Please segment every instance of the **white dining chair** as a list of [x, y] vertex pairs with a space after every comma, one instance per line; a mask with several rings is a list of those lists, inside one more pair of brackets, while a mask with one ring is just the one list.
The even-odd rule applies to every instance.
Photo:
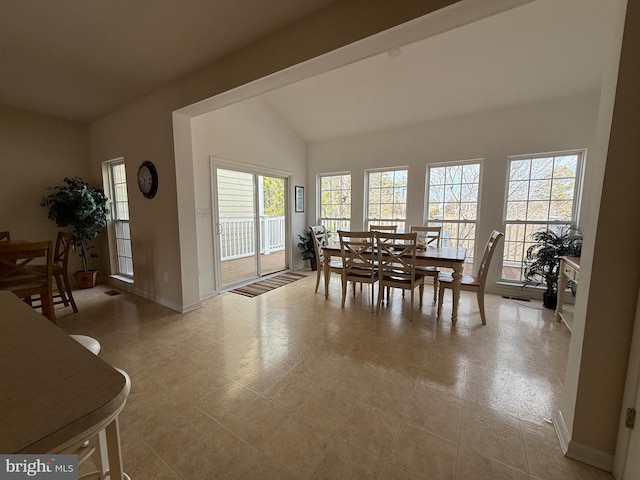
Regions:
[[355, 283], [371, 285], [371, 304], [372, 312], [374, 309], [374, 285], [379, 281], [379, 274], [377, 266], [377, 260], [375, 252], [375, 232], [360, 232], [338, 231], [340, 242], [340, 247], [343, 266], [342, 275], [342, 303], [341, 305], [344, 309], [348, 282], [353, 282], [353, 294], [355, 298]]
[[[324, 271], [325, 257], [322, 248], [326, 243], [328, 241], [326, 227], [323, 225], [309, 226], [312, 235], [317, 263], [317, 276], [315, 289], [315, 293], [317, 293], [320, 282], [321, 275], [324, 275]], [[342, 260], [336, 259], [331, 259], [329, 263], [329, 276], [331, 273], [342, 274], [342, 268], [343, 270]], [[324, 280], [327, 285], [329, 280], [328, 278]]]
[[[395, 233], [375, 232], [377, 255], [377, 266], [380, 277], [376, 312], [380, 311], [385, 289], [389, 292], [389, 288], [398, 288], [411, 291], [411, 302], [410, 319], [413, 315], [414, 296], [415, 288], [419, 287], [419, 307], [422, 308], [425, 276], [416, 269], [417, 233]], [[389, 301], [389, 293], [387, 293], [387, 301]]]
[[[477, 298], [482, 324], [486, 326], [486, 321], [484, 297], [487, 276], [490, 263], [499, 241], [505, 235], [494, 229], [486, 245], [477, 275], [462, 275], [461, 284], [461, 290], [468, 291], [475, 291], [477, 294]], [[437, 313], [437, 318], [440, 318], [444, 296], [444, 292], [446, 288], [452, 288], [453, 282], [453, 276], [449, 273], [441, 272], [438, 279], [439, 283], [439, 289]]]
[[[433, 247], [440, 248], [441, 244], [441, 233], [442, 227], [438, 226], [419, 226], [411, 225], [411, 232], [416, 232], [418, 235], [418, 244], [421, 244], [425, 247]], [[433, 303], [437, 303], [438, 281], [438, 277], [441, 271], [436, 267], [420, 267], [418, 270], [425, 276], [431, 277], [433, 282]]]

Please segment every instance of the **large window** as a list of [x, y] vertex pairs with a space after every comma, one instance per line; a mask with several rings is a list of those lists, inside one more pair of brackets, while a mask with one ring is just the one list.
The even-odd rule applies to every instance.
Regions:
[[320, 188], [320, 224], [324, 225], [328, 231], [334, 233], [340, 229], [349, 229], [351, 216], [351, 174], [333, 174], [319, 176]]
[[109, 175], [112, 206], [112, 211], [113, 231], [115, 236], [116, 262], [115, 261], [117, 271], [115, 273], [129, 277], [133, 277], [133, 264], [131, 248], [131, 241], [129, 219], [128, 199], [125, 166], [124, 161], [118, 161], [109, 163]]
[[408, 169], [394, 169], [388, 170], [371, 171], [367, 172], [367, 184], [368, 188], [367, 205], [367, 215], [365, 228], [369, 228], [370, 225], [397, 225], [399, 230], [406, 230], [406, 213]]
[[520, 281], [524, 279], [524, 268], [526, 260], [526, 250], [531, 244], [531, 234], [541, 229], [561, 229], [577, 223], [583, 158], [583, 151], [571, 151], [531, 156], [510, 158], [508, 191], [506, 197], [505, 220], [505, 237], [502, 274], [504, 280]]
[[481, 163], [477, 161], [442, 165], [436, 165], [428, 167], [427, 218], [427, 226], [442, 226], [441, 238], [443, 246], [465, 247], [467, 251], [467, 270], [472, 269], [478, 214]]

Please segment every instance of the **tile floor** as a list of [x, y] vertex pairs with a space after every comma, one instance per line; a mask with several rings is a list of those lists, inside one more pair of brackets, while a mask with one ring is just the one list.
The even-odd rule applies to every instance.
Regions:
[[102, 343], [101, 359], [129, 372], [133, 388], [120, 419], [125, 469], [133, 480], [162, 479], [543, 479], [612, 479], [607, 473], [563, 457], [549, 418], [560, 403], [570, 332], [536, 303], [517, 302], [490, 295], [487, 300], [488, 326], [481, 325], [474, 294], [462, 292], [458, 325], [452, 328], [446, 306], [441, 322], [435, 322], [435, 308], [427, 300], [423, 309], [407, 321], [409, 300], [396, 291], [380, 314], [371, 313], [366, 288], [341, 309], [339, 281], [334, 277], [328, 301], [319, 293], [314, 295], [315, 275], [252, 299], [228, 292], [205, 302], [202, 309], [182, 315], [133, 295], [106, 296], [107, 286], [76, 292], [80, 313], [59, 309], [59, 325], [70, 333], [90, 334]]

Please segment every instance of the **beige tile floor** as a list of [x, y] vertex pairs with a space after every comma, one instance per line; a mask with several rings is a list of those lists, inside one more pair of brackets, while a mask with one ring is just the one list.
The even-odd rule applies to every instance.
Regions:
[[133, 388], [121, 417], [124, 466], [131, 479], [493, 479], [611, 479], [607, 473], [563, 457], [550, 420], [553, 411], [559, 407], [570, 332], [535, 302], [518, 302], [490, 295], [487, 299], [488, 325], [481, 325], [474, 294], [462, 293], [458, 325], [452, 327], [448, 305], [440, 322], [434, 320], [435, 307], [428, 303], [408, 321], [408, 301], [397, 290], [379, 315], [370, 312], [368, 291], [360, 292], [341, 309], [339, 281], [333, 278], [329, 299], [314, 293], [315, 275], [252, 299], [227, 292], [205, 302], [199, 310], [182, 315], [131, 294], [106, 295], [107, 286], [76, 292], [80, 312], [73, 315], [70, 309], [58, 310], [60, 326], [69, 332], [92, 335], [102, 343], [101, 359], [129, 372]]

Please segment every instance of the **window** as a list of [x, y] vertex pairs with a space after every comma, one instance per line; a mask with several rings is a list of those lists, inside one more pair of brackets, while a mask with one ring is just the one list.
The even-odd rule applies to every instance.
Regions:
[[473, 270], [473, 261], [478, 213], [481, 163], [478, 161], [442, 165], [436, 165], [428, 167], [427, 218], [427, 226], [442, 226], [441, 241], [443, 246], [465, 247], [467, 251], [467, 258], [465, 272]]
[[406, 229], [406, 212], [408, 169], [395, 169], [391, 170], [371, 171], [367, 173], [367, 184], [368, 188], [367, 205], [367, 215], [365, 228], [369, 229], [369, 225], [397, 225], [401, 231]]
[[520, 281], [524, 280], [524, 268], [526, 260], [526, 250], [531, 244], [531, 234], [541, 229], [563, 228], [577, 223], [578, 213], [578, 201], [580, 190], [583, 159], [584, 151], [571, 151], [531, 156], [510, 158], [508, 187], [505, 212], [505, 237], [502, 274], [503, 280]]
[[319, 176], [320, 186], [320, 224], [324, 225], [328, 231], [334, 233], [340, 229], [349, 229], [351, 216], [351, 174], [334, 174], [332, 175], [323, 175]]
[[124, 161], [118, 161], [109, 163], [109, 175], [112, 204], [112, 220], [114, 228], [116, 256], [117, 261], [115, 262], [117, 274], [129, 277], [133, 277], [133, 264], [131, 246], [127, 188], [125, 166]]

